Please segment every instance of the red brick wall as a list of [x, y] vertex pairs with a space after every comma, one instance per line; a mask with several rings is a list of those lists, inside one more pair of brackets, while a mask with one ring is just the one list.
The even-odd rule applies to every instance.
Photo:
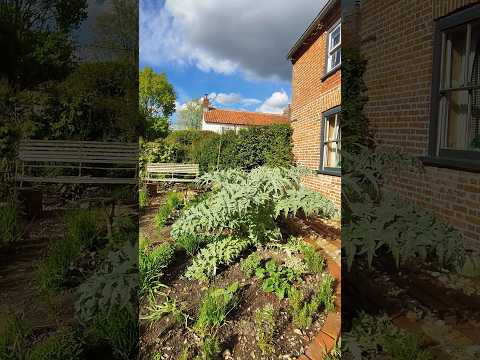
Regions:
[[[293, 132], [294, 156], [297, 164], [317, 171], [320, 167], [322, 117], [322, 113], [341, 104], [341, 74], [340, 70], [323, 81], [325, 65], [326, 39], [327, 35], [324, 31], [316, 40], [300, 57], [293, 65], [292, 80], [292, 95], [291, 116]], [[305, 185], [323, 194], [333, 201], [340, 208], [341, 177], [321, 174], [309, 176], [303, 180]], [[335, 9], [325, 20], [325, 29], [328, 30], [340, 17], [339, 9]]]
[[[366, 114], [376, 133], [376, 138], [384, 144], [398, 147], [415, 156], [427, 155], [428, 133], [430, 118], [430, 97], [432, 77], [432, 68], [434, 19], [448, 14], [475, 1], [465, 0], [420, 1], [416, 0], [361, 0], [361, 49], [368, 62], [368, 67], [364, 78], [368, 89], [369, 101], [365, 109]], [[424, 174], [399, 174], [386, 180], [386, 189], [398, 192], [406, 198], [433, 211], [453, 225], [463, 233], [469, 247], [480, 248], [480, 174], [432, 167], [427, 167]]]

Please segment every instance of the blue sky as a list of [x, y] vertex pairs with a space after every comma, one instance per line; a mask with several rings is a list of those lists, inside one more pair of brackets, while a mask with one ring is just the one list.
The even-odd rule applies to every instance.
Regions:
[[140, 67], [150, 66], [158, 72], [165, 72], [177, 93], [178, 108], [188, 101], [208, 93], [216, 107], [278, 113], [290, 102], [291, 92], [290, 87], [291, 65], [286, 58], [287, 52], [320, 10], [324, 0], [176, 0], [140, 0]]

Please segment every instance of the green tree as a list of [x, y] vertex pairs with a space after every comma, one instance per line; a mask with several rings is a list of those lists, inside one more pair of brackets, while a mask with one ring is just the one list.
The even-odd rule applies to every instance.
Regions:
[[197, 129], [201, 129], [203, 109], [200, 100], [193, 100], [188, 102], [182, 110], [180, 110], [177, 121], [181, 128], [192, 130]]
[[150, 140], [164, 137], [168, 134], [169, 118], [175, 111], [175, 105], [176, 95], [173, 87], [169, 82], [167, 77], [164, 73], [158, 74], [150, 67], [146, 67], [140, 72], [139, 97], [140, 112], [145, 118], [147, 123], [145, 137]]

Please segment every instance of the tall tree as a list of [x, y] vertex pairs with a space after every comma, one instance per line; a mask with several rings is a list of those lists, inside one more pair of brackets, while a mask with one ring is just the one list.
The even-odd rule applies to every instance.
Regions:
[[158, 74], [150, 67], [146, 67], [140, 72], [139, 97], [140, 112], [145, 117], [147, 124], [146, 132], [145, 136], [147, 140], [162, 138], [168, 134], [169, 118], [175, 111], [175, 105], [176, 95], [173, 87], [169, 82], [165, 73]]
[[186, 103], [183, 109], [180, 110], [178, 117], [178, 122], [181, 128], [190, 129], [201, 129], [203, 109], [200, 100], [193, 100]]

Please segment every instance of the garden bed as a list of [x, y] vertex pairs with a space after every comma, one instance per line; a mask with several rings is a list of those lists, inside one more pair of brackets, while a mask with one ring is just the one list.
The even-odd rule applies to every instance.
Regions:
[[[140, 352], [143, 359], [296, 359], [305, 354], [320, 334], [328, 314], [334, 307], [334, 294], [337, 283], [328, 271], [325, 258], [312, 245], [308, 245], [305, 240], [311, 241], [311, 233], [304, 236], [295, 231], [284, 221], [279, 223], [282, 241], [271, 241], [246, 246], [229, 263], [221, 263], [215, 268], [214, 275], [204, 279], [202, 272], [191, 271], [192, 264], [199, 263], [198, 256], [205, 250], [197, 250], [196, 254], [187, 253], [175, 238], [178, 219], [184, 216], [182, 207], [191, 208], [188, 198], [178, 210], [172, 209], [168, 219], [158, 226], [159, 214], [164, 212], [162, 208], [172, 201], [172, 188], [151, 197], [140, 218], [140, 237], [144, 244], [143, 255], [146, 259], [156, 252], [161, 252], [165, 249], [172, 249], [171, 259], [161, 271], [162, 275], [156, 290], [143, 295], [141, 305]], [[201, 331], [200, 325], [208, 297], [216, 291], [234, 299], [222, 322], [208, 328], [206, 333]], [[325, 222], [323, 239], [332, 239], [339, 231], [339, 222]], [[305, 268], [307, 254], [302, 252], [303, 247], [315, 259], [316, 271]], [[277, 272], [285, 277], [285, 290], [270, 281]], [[216, 240], [215, 245], [229, 239], [229, 232], [223, 229], [223, 240]], [[257, 259], [249, 272], [247, 265], [253, 258]], [[184, 187], [177, 189], [176, 194], [186, 193]], [[298, 274], [290, 269], [299, 266]], [[295, 295], [299, 299], [295, 308]], [[303, 318], [298, 311], [303, 308]], [[292, 239], [292, 233], [300, 236]], [[235, 291], [228, 293], [232, 285]], [[232, 199], [233, 207], [237, 199]]]

